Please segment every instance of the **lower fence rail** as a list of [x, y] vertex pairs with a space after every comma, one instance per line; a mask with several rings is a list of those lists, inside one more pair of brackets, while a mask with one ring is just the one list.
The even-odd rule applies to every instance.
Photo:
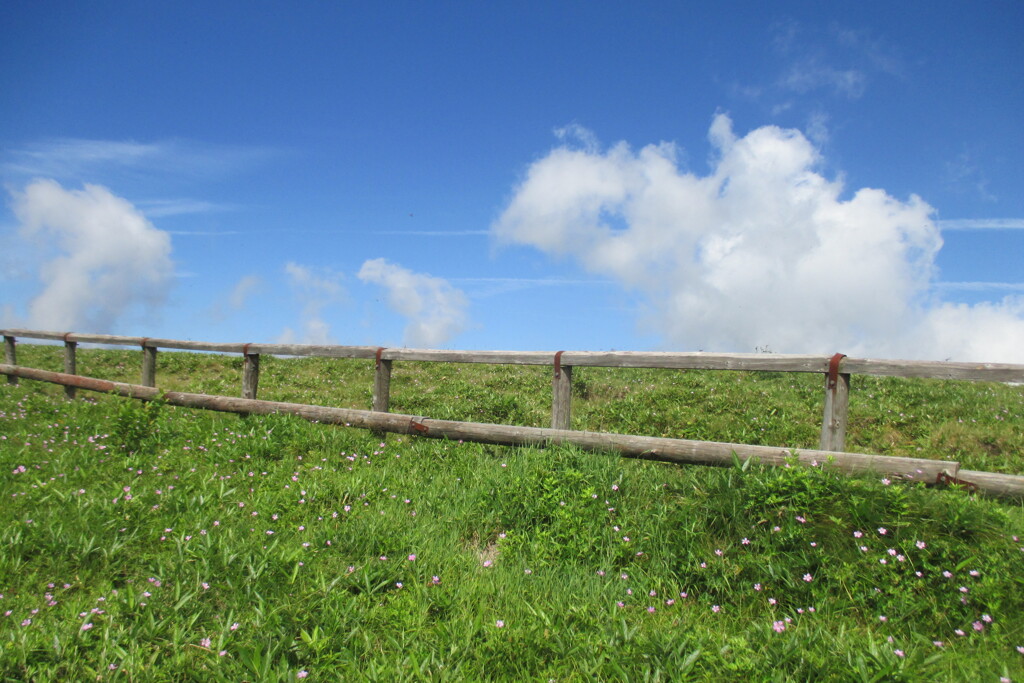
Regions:
[[181, 392], [165, 392], [153, 387], [105, 380], [0, 363], [0, 373], [10, 378], [22, 378], [142, 400], [160, 399], [169, 405], [251, 415], [289, 414], [311, 421], [422, 437], [515, 446], [541, 446], [549, 444], [571, 444], [590, 451], [618, 453], [626, 457], [674, 463], [730, 467], [738, 458], [741, 462], [752, 458], [764, 465], [781, 466], [795, 457], [800, 464], [810, 466], [827, 464], [846, 473], [873, 472], [928, 483], [955, 483], [1001, 497], [1024, 498], [1024, 476], [962, 470], [959, 462], [868, 454], [806, 449], [795, 450], [776, 447], [569, 430], [441, 420], [411, 415]]

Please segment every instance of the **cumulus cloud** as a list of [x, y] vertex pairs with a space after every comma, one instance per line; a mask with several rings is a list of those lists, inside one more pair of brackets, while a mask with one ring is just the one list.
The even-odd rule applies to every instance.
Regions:
[[727, 115], [715, 116], [709, 134], [714, 151], [709, 174], [700, 175], [679, 167], [677, 147], [664, 142], [635, 151], [623, 142], [607, 148], [559, 146], [533, 164], [491, 230], [500, 243], [531, 246], [553, 256], [575, 259], [590, 272], [610, 278], [646, 297], [652, 314], [645, 320], [672, 348], [749, 351], [766, 346], [781, 352], [845, 353], [893, 357], [1023, 361], [1024, 348], [1004, 340], [1023, 337], [1020, 301], [970, 307], [930, 302], [929, 295], [935, 257], [942, 244], [932, 207], [915, 195], [902, 202], [879, 189], [863, 188], [848, 194], [839, 180], [831, 180], [818, 173], [820, 151], [799, 131], [766, 126], [737, 137]]
[[365, 261], [357, 276], [365, 282], [380, 285], [386, 289], [388, 305], [390, 309], [409, 320], [404, 331], [403, 344], [416, 347], [439, 347], [466, 328], [468, 302], [464, 293], [442, 278], [411, 271], [381, 258]]
[[293, 293], [301, 306], [300, 314], [301, 330], [297, 332], [291, 328], [286, 328], [277, 340], [281, 343], [329, 344], [336, 343], [330, 331], [330, 324], [324, 319], [323, 308], [344, 300], [346, 292], [342, 284], [343, 275], [329, 269], [316, 269], [287, 261], [284, 270]]
[[102, 333], [113, 331], [117, 323], [126, 315], [151, 312], [162, 304], [174, 276], [169, 234], [154, 227], [132, 204], [101, 186], [86, 184], [82, 190], [67, 190], [54, 180], [31, 181], [22, 192], [13, 192], [13, 210], [20, 224], [21, 237], [45, 246], [52, 255], [38, 268], [43, 290], [29, 303], [27, 324], [34, 328]]

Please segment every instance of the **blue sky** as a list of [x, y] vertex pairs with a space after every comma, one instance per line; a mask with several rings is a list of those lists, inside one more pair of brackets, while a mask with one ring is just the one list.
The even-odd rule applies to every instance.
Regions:
[[277, 341], [475, 349], [779, 351], [1024, 363], [1024, 7], [1018, 2], [803, 3], [445, 3], [63, 3], [14, 1], [0, 6], [0, 325], [217, 341]]

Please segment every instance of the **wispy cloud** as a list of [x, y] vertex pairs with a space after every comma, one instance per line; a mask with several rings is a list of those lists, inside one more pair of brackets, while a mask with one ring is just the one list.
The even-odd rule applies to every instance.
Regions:
[[967, 230], [990, 229], [1011, 230], [1024, 229], [1024, 218], [995, 218], [993, 219], [955, 219], [941, 220], [937, 221], [939, 227], [943, 230]]
[[188, 199], [158, 199], [154, 200], [141, 200], [136, 203], [137, 207], [149, 218], [158, 218], [181, 215], [202, 214], [238, 210], [235, 206], [207, 201]]
[[249, 274], [240, 278], [231, 289], [214, 303], [208, 312], [212, 319], [217, 322], [225, 320], [230, 314], [239, 312], [244, 308], [249, 298], [263, 286], [263, 279], [256, 275]]
[[496, 277], [458, 277], [451, 278], [451, 282], [464, 285], [467, 296], [475, 299], [479, 299], [531, 289], [540, 288], [579, 287], [589, 288], [615, 286], [615, 281], [603, 279], [532, 278]]
[[1007, 292], [1020, 291], [1024, 292], [1024, 282], [1000, 282], [978, 281], [967, 281], [965, 282], [938, 282], [934, 284], [935, 288], [941, 290], [976, 291], [1005, 291]]
[[814, 58], [806, 58], [792, 64], [779, 81], [780, 87], [802, 94], [821, 88], [829, 89], [850, 99], [858, 99], [864, 94], [867, 84], [867, 75], [860, 70], [852, 68], [844, 69], [825, 64]]
[[486, 236], [490, 234], [490, 230], [382, 230], [373, 232], [377, 235], [400, 236], [435, 237], [453, 237], [476, 236]]
[[268, 147], [253, 147], [206, 144], [191, 140], [177, 139], [149, 142], [68, 138], [53, 138], [27, 144], [7, 151], [0, 162], [0, 173], [7, 177], [21, 178], [42, 176], [63, 180], [78, 181], [127, 173], [158, 177], [173, 176], [206, 178], [223, 176], [245, 170], [257, 164], [261, 164], [281, 152]]
[[1011, 297], [1001, 303], [970, 306], [939, 302], [929, 307], [936, 255], [943, 244], [932, 207], [915, 195], [903, 202], [878, 189], [845, 190], [841, 182], [821, 176], [822, 152], [799, 131], [766, 125], [739, 137], [727, 115], [714, 118], [709, 134], [715, 152], [712, 170], [705, 176], [680, 169], [675, 147], [664, 143], [633, 150], [624, 142], [596, 150], [562, 145], [533, 163], [492, 230], [505, 245], [528, 245], [554, 257], [571, 257], [590, 273], [608, 278], [646, 298], [652, 314], [646, 322], [676, 348], [750, 351], [764, 345], [783, 352], [844, 352], [876, 356], [1024, 362], [1024, 349], [1005, 340], [1024, 338], [1024, 299]]
[[387, 291], [388, 307], [408, 320], [404, 332], [403, 343], [410, 346], [439, 347], [464, 330], [467, 324], [468, 301], [462, 290], [454, 287], [445, 279], [422, 273], [417, 273], [381, 258], [365, 261], [358, 274], [359, 279], [369, 283], [380, 285]]
[[315, 268], [301, 265], [294, 262], [287, 262], [284, 268], [290, 286], [301, 307], [300, 314], [301, 327], [299, 332], [287, 327], [278, 338], [281, 343], [329, 344], [335, 341], [331, 333], [330, 326], [323, 314], [323, 310], [330, 305], [339, 303], [345, 299], [346, 291], [342, 283], [344, 278], [342, 274], [327, 268]]

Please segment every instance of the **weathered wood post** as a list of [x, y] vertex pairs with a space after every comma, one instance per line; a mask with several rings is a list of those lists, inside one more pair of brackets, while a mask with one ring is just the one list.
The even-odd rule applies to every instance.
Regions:
[[156, 387], [156, 371], [157, 347], [147, 345], [148, 338], [143, 338], [141, 343], [143, 352], [142, 365], [142, 372], [141, 385], [149, 387]]
[[243, 349], [243, 369], [242, 398], [249, 399], [256, 399], [258, 390], [260, 354], [249, 354], [250, 344], [246, 343]]
[[846, 354], [837, 353], [830, 359], [829, 370], [826, 376], [826, 386], [823, 418], [820, 443], [820, 450], [840, 452], [845, 450], [845, 435], [849, 397], [850, 373], [839, 373], [840, 362]]
[[[10, 365], [17, 365], [16, 358], [16, 338], [12, 336], [4, 335], [5, 349], [5, 362]], [[18, 377], [13, 375], [9, 375], [7, 381], [9, 385], [18, 385]]]
[[571, 402], [572, 366], [562, 366], [561, 361], [563, 351], [558, 351], [555, 356], [554, 363], [554, 372], [552, 382], [552, 428], [567, 430], [571, 428]]
[[389, 412], [390, 402], [390, 383], [392, 367], [392, 360], [382, 359], [382, 354], [385, 348], [381, 347], [377, 349], [375, 359], [375, 371], [372, 401], [372, 410], [376, 412]]
[[[64, 374], [76, 375], [76, 354], [77, 342], [67, 340], [70, 333], [64, 334]], [[68, 400], [74, 400], [76, 397], [76, 387], [65, 384], [65, 395]]]

